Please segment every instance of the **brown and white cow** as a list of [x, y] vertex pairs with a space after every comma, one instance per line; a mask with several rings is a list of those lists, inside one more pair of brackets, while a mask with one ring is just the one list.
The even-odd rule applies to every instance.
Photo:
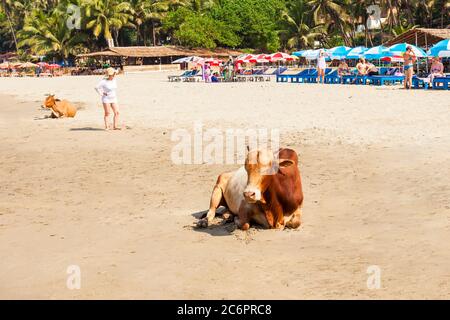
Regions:
[[280, 149], [276, 155], [269, 150], [261, 150], [249, 152], [247, 156], [245, 166], [234, 172], [222, 174], [219, 178], [213, 192], [209, 211], [206, 217], [198, 222], [198, 227], [207, 227], [212, 221], [216, 215], [216, 211], [219, 206], [224, 206], [235, 218], [236, 225], [243, 230], [248, 230], [251, 223], [255, 223], [267, 229], [282, 229], [286, 228], [299, 229], [301, 222], [303, 195], [301, 178], [298, 166], [298, 156], [296, 152], [290, 149]]
[[77, 112], [77, 111], [76, 107], [66, 100], [62, 100], [56, 99], [54, 95], [48, 95], [44, 102], [43, 107], [52, 110], [52, 118], [64, 118], [62, 117], [74, 118]]

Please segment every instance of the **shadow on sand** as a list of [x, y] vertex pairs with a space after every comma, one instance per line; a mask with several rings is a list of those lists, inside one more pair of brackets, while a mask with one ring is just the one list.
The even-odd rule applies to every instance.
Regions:
[[[237, 228], [234, 222], [229, 222], [222, 220], [221, 215], [228, 210], [224, 208], [219, 208], [217, 212], [217, 216], [215, 220], [213, 225], [212, 225], [207, 228], [200, 228], [195, 225], [189, 227], [194, 231], [202, 233], [206, 233], [212, 236], [219, 237], [232, 235]], [[208, 211], [197, 212], [191, 215], [198, 220], [205, 218]]]
[[85, 127], [81, 128], [71, 128], [70, 131], [105, 131], [104, 129], [91, 127]]

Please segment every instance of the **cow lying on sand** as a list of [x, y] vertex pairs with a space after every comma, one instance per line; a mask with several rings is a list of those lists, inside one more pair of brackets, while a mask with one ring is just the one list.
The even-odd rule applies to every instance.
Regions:
[[251, 223], [255, 223], [267, 229], [282, 229], [287, 228], [298, 229], [301, 225], [303, 195], [301, 178], [298, 166], [298, 156], [296, 152], [290, 149], [279, 149], [278, 156], [269, 150], [261, 150], [249, 152], [247, 156], [245, 166], [237, 171], [223, 174], [219, 178], [212, 194], [210, 209], [206, 217], [198, 222], [198, 226], [204, 228], [208, 227], [216, 216], [216, 211], [219, 206], [224, 206], [233, 215], [236, 226], [243, 230], [248, 230]]
[[64, 118], [62, 117], [74, 118], [77, 112], [77, 111], [76, 107], [66, 100], [60, 100], [55, 98], [55, 95], [48, 95], [43, 104], [44, 108], [51, 109], [52, 111], [52, 118]]

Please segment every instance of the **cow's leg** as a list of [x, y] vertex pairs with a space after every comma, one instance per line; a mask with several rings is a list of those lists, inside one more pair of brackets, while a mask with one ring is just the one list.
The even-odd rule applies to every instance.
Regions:
[[299, 229], [302, 223], [301, 217], [302, 219], [302, 209], [300, 208], [298, 208], [296, 212], [293, 215], [290, 220], [286, 223], [286, 227], [292, 229]]
[[243, 202], [239, 210], [238, 216], [234, 219], [236, 226], [240, 229], [244, 231], [247, 231], [250, 227], [250, 213], [246, 203], [244, 202]]
[[213, 191], [210, 203], [210, 208], [206, 217], [198, 222], [197, 226], [203, 228], [207, 228], [212, 222], [216, 215], [216, 211], [223, 202], [224, 190], [225, 190], [229, 180], [232, 177], [233, 173], [226, 173], [219, 176], [219, 177]]

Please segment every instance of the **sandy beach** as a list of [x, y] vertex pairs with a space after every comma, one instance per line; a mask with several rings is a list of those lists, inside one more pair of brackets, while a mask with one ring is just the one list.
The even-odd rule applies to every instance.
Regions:
[[[121, 114], [127, 129], [120, 132], [103, 132], [102, 106], [94, 88], [100, 77], [20, 78], [0, 78], [0, 299], [397, 299], [450, 299], [450, 94], [446, 91], [408, 91], [393, 87], [258, 83], [168, 83], [166, 73], [140, 73], [118, 77]], [[233, 225], [217, 225], [205, 230], [193, 229], [198, 214], [208, 209], [211, 192], [218, 174], [238, 167], [223, 165], [176, 165], [171, 160], [171, 133], [178, 128], [192, 130], [197, 121], [207, 128], [263, 128], [280, 130], [282, 146], [293, 148], [299, 153], [305, 194], [304, 223], [299, 231], [234, 230]], [[47, 92], [76, 103], [80, 110], [75, 119], [45, 119], [49, 112], [40, 108]], [[69, 290], [67, 286], [67, 268], [74, 265], [81, 269], [81, 290]], [[367, 269], [376, 265], [381, 271], [381, 289], [369, 290]]]

